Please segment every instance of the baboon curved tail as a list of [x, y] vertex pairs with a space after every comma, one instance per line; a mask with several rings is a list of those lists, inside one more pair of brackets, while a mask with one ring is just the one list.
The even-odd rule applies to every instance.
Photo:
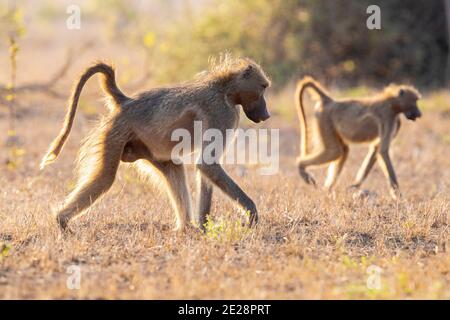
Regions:
[[47, 165], [55, 161], [62, 149], [72, 127], [80, 95], [83, 88], [88, 79], [97, 73], [101, 73], [103, 76], [101, 80], [101, 87], [106, 94], [111, 97], [113, 101], [113, 105], [117, 108], [122, 104], [130, 99], [118, 88], [115, 79], [115, 73], [113, 67], [103, 62], [98, 62], [83, 72], [71, 94], [68, 110], [65, 118], [63, 127], [59, 134], [51, 144], [49, 149], [41, 162], [40, 167], [42, 169]]
[[305, 114], [303, 104], [303, 95], [304, 91], [308, 88], [314, 89], [319, 96], [323, 103], [331, 101], [332, 99], [330, 96], [320, 84], [311, 77], [306, 76], [298, 82], [296, 92], [296, 101], [297, 111], [299, 119], [300, 125], [300, 132], [301, 136], [300, 151], [301, 156], [305, 156], [307, 152], [307, 126]]

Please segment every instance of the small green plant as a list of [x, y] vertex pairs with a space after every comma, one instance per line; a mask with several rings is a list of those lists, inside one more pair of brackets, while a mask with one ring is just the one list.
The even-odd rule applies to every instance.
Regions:
[[8, 245], [3, 243], [3, 244], [0, 245], [0, 261], [1, 261], [6, 257], [8, 256], [9, 252], [11, 249], [12, 248]]
[[413, 293], [413, 286], [408, 273], [406, 272], [401, 272], [397, 274], [397, 280], [399, 288], [403, 291], [402, 292], [408, 295]]
[[218, 241], [227, 243], [240, 241], [246, 237], [249, 233], [249, 228], [245, 226], [241, 219], [236, 219], [228, 213], [213, 222], [210, 216], [207, 217], [207, 222], [204, 224], [206, 237], [210, 239]]
[[14, 144], [9, 147], [9, 156], [7, 162], [7, 168], [10, 170], [16, 170], [22, 163], [22, 159], [26, 152], [25, 149], [19, 147], [15, 144]]

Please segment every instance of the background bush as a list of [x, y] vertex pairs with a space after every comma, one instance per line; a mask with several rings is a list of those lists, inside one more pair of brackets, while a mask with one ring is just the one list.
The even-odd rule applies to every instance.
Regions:
[[[338, 0], [329, 1], [325, 0], [230, 0], [226, 1], [207, 1], [200, 12], [188, 14], [172, 23], [168, 28], [163, 29], [157, 38], [158, 57], [165, 60], [157, 64], [160, 68], [156, 74], [161, 80], [168, 81], [180, 80], [205, 67], [206, 57], [228, 50], [239, 55], [251, 56], [262, 63], [279, 86], [306, 73], [316, 76], [323, 80], [351, 85], [364, 83], [370, 85], [395, 81], [405, 81], [428, 87], [444, 86], [446, 80], [447, 60], [449, 48], [444, 1], [398, 0], [381, 1], [363, 0], [354, 1]], [[381, 9], [382, 30], [369, 30], [366, 26], [367, 15], [366, 10], [370, 4], [378, 4]]]

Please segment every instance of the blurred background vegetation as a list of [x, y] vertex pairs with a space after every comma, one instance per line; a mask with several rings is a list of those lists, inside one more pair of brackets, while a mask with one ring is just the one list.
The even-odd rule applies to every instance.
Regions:
[[[449, 42], [448, 28], [446, 0], [382, 0], [378, 1], [366, 0], [349, 1], [345, 0], [225, 0], [163, 0], [141, 1], [137, 0], [49, 1], [17, 1], [16, 2], [25, 18], [38, 20], [47, 25], [53, 21], [64, 21], [67, 17], [65, 10], [68, 4], [78, 3], [81, 9], [84, 37], [98, 40], [85, 31], [86, 24], [93, 25], [107, 41], [117, 43], [132, 50], [141, 50], [148, 61], [146, 67], [155, 83], [165, 83], [188, 79], [207, 66], [208, 57], [227, 51], [237, 55], [249, 56], [262, 63], [274, 82], [276, 90], [306, 74], [310, 74], [327, 83], [339, 86], [365, 85], [379, 87], [391, 82], [409, 82], [421, 87], [436, 88], [445, 86], [448, 80]], [[365, 26], [368, 15], [365, 11], [370, 4], [377, 4], [381, 9], [381, 30], [370, 30]], [[1, 33], [5, 33], [6, 16], [3, 3], [0, 8], [3, 22]]]
[[[421, 86], [432, 87], [444, 86], [447, 76], [447, 62], [449, 50], [445, 2], [440, 0], [423, 1], [419, 0], [388, 0], [382, 1], [362, 0], [355, 1], [339, 0], [284, 0], [170, 1], [154, 1], [164, 13], [159, 17], [139, 9], [139, 1], [116, 0], [112, 1], [96, 1], [95, 11], [102, 12], [102, 17], [110, 22], [105, 31], [120, 41], [127, 39], [147, 46], [157, 68], [154, 74], [160, 81], [176, 81], [188, 78], [205, 67], [207, 57], [228, 50], [238, 55], [250, 56], [262, 63], [278, 86], [307, 73], [329, 82], [342, 82], [349, 85], [361, 84], [374, 85], [388, 81], [408, 81]], [[381, 8], [382, 30], [370, 30], [366, 28], [367, 6], [377, 3]]]

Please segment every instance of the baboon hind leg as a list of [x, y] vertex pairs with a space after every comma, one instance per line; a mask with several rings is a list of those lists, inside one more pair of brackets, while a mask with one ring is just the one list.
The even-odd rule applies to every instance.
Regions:
[[376, 146], [371, 146], [358, 172], [354, 182], [351, 186], [351, 188], [359, 188], [365, 180], [373, 167], [376, 161], [376, 156], [378, 151], [378, 147]]
[[167, 191], [177, 218], [176, 226], [175, 230], [180, 231], [185, 228], [187, 219], [191, 219], [191, 201], [189, 193], [184, 165], [180, 164], [179, 165], [175, 164], [171, 161], [158, 161], [153, 159], [151, 153], [141, 140], [135, 139], [126, 144], [124, 150], [121, 160], [125, 162], [134, 162], [138, 160], [143, 160], [136, 163], [142, 174], [152, 175], [152, 173], [158, 173], [161, 179], [165, 183]]
[[324, 185], [326, 190], [331, 190], [334, 186], [341, 172], [346, 161], [348, 156], [349, 150], [348, 146], [344, 145], [343, 146], [343, 152], [341, 157], [329, 165], [327, 177]]
[[113, 128], [105, 129], [101, 127], [91, 134], [81, 150], [81, 156], [79, 161], [77, 186], [68, 196], [62, 208], [57, 214], [57, 221], [60, 227], [63, 231], [67, 228], [68, 222], [72, 219], [77, 217], [111, 187], [114, 181], [117, 170], [119, 165], [122, 152], [125, 142], [119, 137]]
[[185, 168], [184, 164], [175, 164], [171, 161], [164, 161], [164, 162], [152, 160], [147, 158], [145, 161], [138, 164], [143, 172], [156, 170], [159, 174], [166, 185], [169, 196], [170, 199], [177, 218], [175, 231], [182, 231], [186, 226], [186, 221], [192, 217], [191, 208], [191, 200], [187, 183]]
[[169, 195], [177, 215], [177, 222], [175, 230], [182, 231], [186, 227], [186, 223], [189, 218], [190, 220], [192, 215], [191, 210], [191, 200], [187, 184], [185, 169], [184, 164], [177, 165], [170, 161], [159, 166], [159, 168], [164, 175], [168, 186]]
[[317, 132], [322, 143], [322, 148], [319, 152], [311, 154], [304, 154], [297, 159], [297, 163], [300, 175], [304, 179], [306, 183], [315, 185], [315, 181], [310, 174], [306, 172], [306, 168], [310, 166], [315, 166], [325, 164], [339, 159], [343, 157], [345, 150], [345, 146], [337, 135], [330, 120], [324, 115], [319, 115], [317, 118]]

